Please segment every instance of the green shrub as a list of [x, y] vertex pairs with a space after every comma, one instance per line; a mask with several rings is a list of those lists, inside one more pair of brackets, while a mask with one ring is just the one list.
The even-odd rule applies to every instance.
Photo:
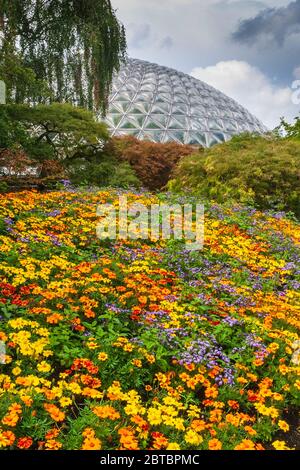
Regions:
[[133, 170], [128, 163], [121, 163], [113, 157], [99, 155], [91, 160], [85, 159], [77, 159], [72, 161], [68, 167], [67, 174], [73, 184], [78, 185], [84, 184], [85, 185], [94, 185], [100, 187], [105, 187], [110, 186], [126, 188], [133, 186], [135, 187], [139, 187], [140, 183]]
[[[1, 181], [0, 179], [0, 193], [4, 193], [8, 191], [9, 187], [7, 183], [5, 181]], [[1, 234], [1, 229], [0, 232]]]
[[296, 117], [293, 123], [289, 123], [282, 119], [280, 125], [276, 128], [276, 132], [280, 135], [284, 135], [288, 138], [295, 138], [300, 140], [300, 117]]
[[293, 139], [285, 139], [275, 138], [271, 136], [267, 138], [247, 134], [235, 137], [231, 141], [216, 146], [201, 153], [196, 153], [181, 160], [174, 171], [172, 179], [169, 183], [169, 189], [179, 192], [187, 191], [204, 198], [221, 202], [232, 200], [254, 205], [263, 209], [271, 209], [291, 211], [300, 217], [300, 141]]

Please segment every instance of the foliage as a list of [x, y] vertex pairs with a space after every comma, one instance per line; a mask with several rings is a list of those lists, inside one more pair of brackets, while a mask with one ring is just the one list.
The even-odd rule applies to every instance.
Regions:
[[[105, 124], [96, 121], [90, 111], [67, 104], [54, 103], [50, 105], [41, 104], [32, 107], [27, 105], [7, 105], [0, 108], [2, 115], [0, 126], [0, 146], [2, 158], [0, 162], [0, 167], [5, 168], [5, 182], [15, 188], [24, 187], [28, 184], [41, 187], [50, 181], [62, 179], [68, 177], [77, 185], [116, 186], [120, 187], [141, 186], [131, 166], [126, 162], [117, 157], [117, 153], [113, 144], [108, 138], [108, 132]], [[34, 178], [23, 178], [17, 181], [16, 166], [20, 167], [17, 173], [24, 176], [30, 167], [38, 165], [41, 173]]]
[[1, 176], [5, 175], [10, 176], [17, 176], [26, 173], [31, 166], [32, 162], [23, 150], [12, 150], [6, 149], [0, 152], [0, 174]]
[[295, 122], [291, 124], [287, 122], [283, 119], [281, 119], [281, 123], [279, 127], [275, 130], [280, 134], [282, 134], [287, 138], [295, 138], [299, 140], [300, 138], [300, 117], [295, 117]]
[[172, 180], [169, 184], [169, 188], [176, 191], [191, 192], [204, 198], [221, 202], [232, 200], [239, 201], [265, 209], [292, 211], [299, 216], [300, 212], [300, 144], [297, 140], [278, 139], [270, 137], [266, 138], [250, 135], [242, 135], [234, 138], [228, 142], [206, 150], [202, 154], [196, 153], [182, 160], [174, 172]]
[[113, 144], [115, 145], [116, 153], [120, 159], [130, 164], [145, 187], [154, 190], [160, 189], [166, 185], [172, 170], [181, 157], [188, 155], [195, 151], [195, 147], [187, 145], [178, 144], [173, 142], [162, 144], [139, 140], [131, 136], [125, 136], [123, 137], [117, 137], [113, 138]]
[[[19, 104], [28, 100], [34, 101], [38, 99], [36, 91], [29, 95], [30, 87], [24, 87], [21, 79], [24, 74], [29, 83], [41, 84], [46, 82], [52, 93], [55, 101], [63, 102], [67, 101], [91, 109], [104, 109], [112, 77], [113, 72], [117, 70], [125, 55], [126, 44], [124, 27], [119, 23], [109, 0], [79, 0], [75, 1], [63, 0], [48, 0], [42, 2], [38, 0], [24, 0], [20, 1], [0, 0], [0, 30], [2, 34], [0, 72], [3, 69], [9, 72], [3, 73], [8, 82], [9, 89]], [[13, 76], [16, 69], [15, 65], [10, 62], [13, 55], [21, 59], [22, 74], [11, 82], [8, 76]], [[27, 76], [33, 73], [32, 77]]]
[[8, 144], [19, 143], [29, 156], [39, 161], [56, 158], [61, 159], [75, 157], [81, 154], [87, 147], [96, 150], [100, 148], [108, 137], [108, 133], [105, 124], [96, 121], [93, 115], [90, 111], [67, 104], [54, 103], [50, 105], [41, 104], [36, 106], [20, 105], [10, 105], [2, 106], [7, 117], [6, 121], [8, 124], [2, 133], [6, 131]]
[[[297, 434], [296, 425], [285, 419], [286, 411], [299, 404], [299, 345], [300, 225], [281, 214], [270, 215], [240, 206], [225, 207], [215, 204], [206, 208], [206, 239], [203, 251], [188, 252], [184, 241], [117, 240], [109, 241], [96, 239], [97, 207], [101, 203], [118, 205], [120, 191], [62, 191], [43, 193], [32, 191], [6, 194], [0, 197], [0, 339], [6, 343], [5, 363], [1, 365], [0, 388], [0, 447], [6, 449], [111, 449], [128, 450], [142, 449], [257, 450], [266, 448], [287, 449], [294, 447], [289, 438]], [[147, 206], [167, 201], [167, 196], [126, 192], [129, 203], [137, 202]], [[180, 202], [193, 203], [193, 198], [179, 198]]]
[[107, 154], [105, 148], [100, 151], [91, 155], [86, 153], [82, 158], [73, 159], [68, 162], [67, 167], [67, 174], [73, 184], [78, 185], [92, 185], [100, 187], [110, 186], [123, 188], [127, 188], [131, 186], [136, 187], [140, 187], [140, 182], [136, 176], [134, 171], [128, 163], [118, 161], [115, 155]]
[[2, 47], [0, 50], [0, 79], [4, 81], [6, 85], [6, 103], [39, 103], [43, 102], [47, 103], [54, 98], [48, 85], [44, 80], [38, 79], [34, 71], [29, 66], [25, 66], [19, 53], [15, 52], [12, 48], [6, 48], [5, 53]]

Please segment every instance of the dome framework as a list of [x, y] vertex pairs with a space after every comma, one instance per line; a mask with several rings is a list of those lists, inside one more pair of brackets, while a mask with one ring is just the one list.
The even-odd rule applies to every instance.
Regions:
[[114, 78], [109, 99], [107, 116], [105, 120], [113, 136], [132, 135], [140, 139], [163, 143], [173, 141], [180, 143], [210, 147], [215, 144], [229, 140], [232, 136], [245, 132], [251, 132], [264, 133], [266, 129], [261, 122], [243, 107], [233, 100], [209, 85], [188, 75], [166, 67], [135, 59], [129, 59]]

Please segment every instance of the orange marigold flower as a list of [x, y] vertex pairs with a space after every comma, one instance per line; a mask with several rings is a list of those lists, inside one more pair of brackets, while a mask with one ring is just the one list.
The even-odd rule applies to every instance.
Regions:
[[46, 434], [45, 437], [47, 439], [51, 439], [56, 438], [59, 434], [59, 429], [55, 428], [50, 429]]
[[243, 441], [234, 448], [234, 450], [255, 450], [255, 445], [252, 441], [248, 439], [244, 439]]
[[161, 433], [157, 432], [153, 432], [152, 434], [153, 440], [153, 449], [159, 450], [160, 449], [166, 448], [168, 445], [168, 439]]
[[62, 444], [58, 441], [54, 439], [50, 439], [46, 441], [45, 445], [45, 449], [48, 450], [59, 450], [62, 446]]
[[197, 419], [196, 419], [191, 422], [191, 428], [196, 431], [199, 432], [205, 430], [206, 426], [205, 421]]
[[143, 367], [142, 366], [142, 364], [141, 360], [137, 359], [133, 359], [131, 362], [131, 364], [139, 368]]
[[213, 386], [214, 387], [210, 387], [206, 388], [205, 393], [206, 398], [213, 398], [213, 399], [217, 397], [218, 396], [218, 392], [217, 387]]
[[15, 413], [11, 413], [7, 415], [2, 419], [2, 424], [7, 425], [5, 426], [15, 427], [17, 424], [19, 420], [19, 418], [18, 414]]
[[92, 409], [93, 413], [97, 415], [99, 418], [104, 419], [108, 419], [115, 420], [120, 418], [120, 414], [114, 407], [106, 405], [102, 406], [98, 406]]
[[61, 314], [55, 313], [51, 315], [48, 315], [46, 319], [47, 323], [52, 324], [58, 324], [63, 318], [63, 316]]
[[237, 401], [233, 400], [229, 400], [228, 403], [229, 406], [235, 410], [238, 410], [239, 408], [239, 403]]
[[138, 442], [133, 432], [130, 428], [123, 428], [118, 431], [119, 436], [120, 434], [120, 439], [121, 449], [124, 450], [139, 450], [138, 443]]
[[253, 436], [257, 434], [257, 433], [253, 427], [248, 425], [244, 427], [245, 430], [248, 434]]
[[64, 420], [65, 418], [65, 413], [59, 410], [59, 409], [56, 405], [52, 404], [44, 404], [44, 407], [45, 409], [49, 414], [53, 420], [59, 422]]
[[222, 444], [220, 440], [216, 439], [217, 438], [209, 440], [208, 445], [209, 450], [221, 450], [222, 448]]
[[13, 432], [11, 431], [0, 432], [0, 448], [3, 447], [11, 446], [14, 442], [15, 440], [15, 436]]
[[264, 364], [264, 361], [261, 359], [255, 359], [253, 362], [253, 364], [257, 367], [258, 367]]
[[17, 403], [13, 403], [13, 404], [9, 406], [9, 412], [14, 413], [20, 414], [22, 413], [22, 409], [21, 405]]
[[90, 438], [86, 438], [83, 443], [82, 446], [82, 450], [101, 450], [101, 442], [98, 438], [94, 437]]

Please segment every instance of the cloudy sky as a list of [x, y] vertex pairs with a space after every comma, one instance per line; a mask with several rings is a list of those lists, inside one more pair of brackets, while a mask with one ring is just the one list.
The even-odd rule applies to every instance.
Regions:
[[245, 106], [271, 128], [278, 124], [282, 115], [291, 122], [295, 116], [300, 114], [300, 104], [293, 103], [292, 96], [294, 92], [291, 86], [295, 80], [300, 78], [300, 0], [200, 0], [112, 0], [113, 7], [117, 10], [118, 17], [124, 24], [127, 30], [128, 52], [130, 56], [172, 67], [201, 79], [219, 89]]

